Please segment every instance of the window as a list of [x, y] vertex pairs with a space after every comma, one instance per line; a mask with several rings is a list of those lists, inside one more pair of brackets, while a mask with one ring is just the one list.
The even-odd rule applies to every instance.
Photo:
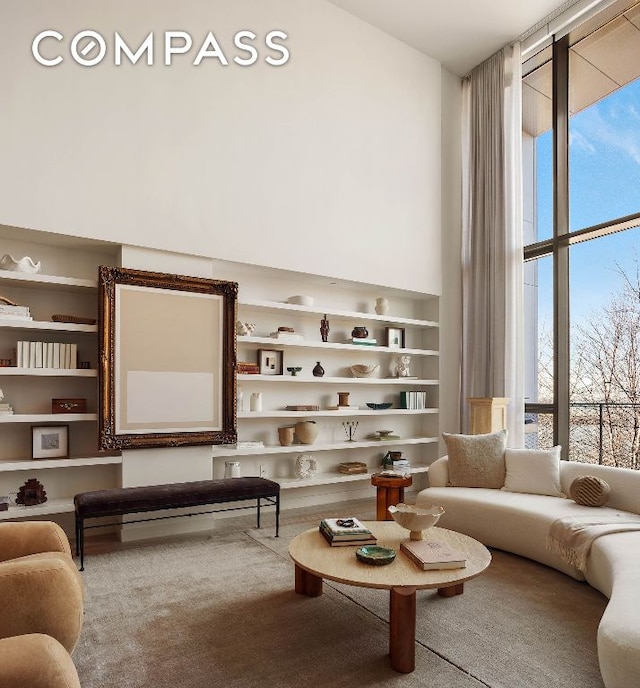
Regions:
[[597, 17], [539, 53], [523, 65], [523, 134], [524, 188], [526, 395], [527, 446], [562, 445], [564, 459], [640, 468], [640, 229], [640, 12], [640, 3], [609, 6], [605, 23]]

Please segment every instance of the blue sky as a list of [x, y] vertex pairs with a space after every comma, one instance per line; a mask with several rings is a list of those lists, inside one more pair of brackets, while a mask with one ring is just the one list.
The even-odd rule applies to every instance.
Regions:
[[[574, 230], [598, 224], [616, 218], [640, 212], [640, 78], [570, 118], [570, 228]], [[571, 305], [572, 321], [580, 320], [608, 302], [610, 294], [618, 289], [620, 282], [617, 263], [623, 270], [634, 273], [640, 253], [640, 229], [634, 229], [572, 247], [570, 253]], [[551, 131], [539, 137], [537, 144], [538, 180], [538, 227], [540, 240], [552, 236], [552, 148]], [[551, 322], [551, 306], [545, 297], [551, 289], [543, 286], [540, 291], [540, 318]], [[542, 285], [551, 285], [551, 260], [540, 261], [539, 280]]]

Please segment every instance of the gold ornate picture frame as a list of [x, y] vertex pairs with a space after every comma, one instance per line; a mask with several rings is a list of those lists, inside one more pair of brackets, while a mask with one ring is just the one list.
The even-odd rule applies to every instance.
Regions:
[[237, 439], [235, 403], [236, 395], [236, 345], [235, 330], [238, 285], [234, 282], [121, 268], [100, 266], [99, 271], [99, 356], [100, 360], [99, 443], [102, 449], [143, 448], [235, 443]]

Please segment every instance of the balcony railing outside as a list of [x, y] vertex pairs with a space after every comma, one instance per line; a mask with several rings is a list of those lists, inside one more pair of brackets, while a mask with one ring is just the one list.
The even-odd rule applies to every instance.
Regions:
[[[640, 469], [640, 403], [592, 402], [572, 402], [570, 406], [570, 435], [569, 460], [590, 464], [598, 464], [635, 469]], [[527, 412], [525, 416], [525, 446], [532, 448], [548, 448], [553, 446], [553, 414], [536, 409], [535, 413]]]

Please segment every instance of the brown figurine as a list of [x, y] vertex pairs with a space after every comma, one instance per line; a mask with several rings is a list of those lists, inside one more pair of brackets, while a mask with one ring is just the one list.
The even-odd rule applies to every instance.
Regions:
[[321, 319], [320, 328], [321, 337], [323, 342], [328, 342], [328, 336], [330, 328], [329, 327], [329, 322], [325, 313], [323, 319]]

